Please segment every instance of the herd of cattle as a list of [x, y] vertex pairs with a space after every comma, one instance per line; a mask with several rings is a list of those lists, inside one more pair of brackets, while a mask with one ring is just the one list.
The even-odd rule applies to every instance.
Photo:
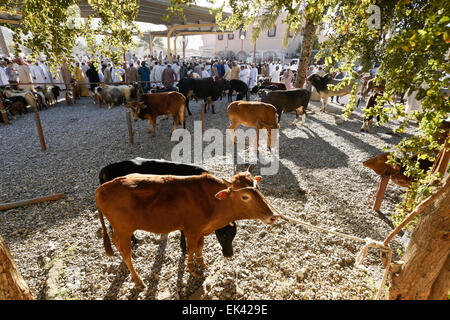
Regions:
[[[237, 231], [236, 220], [247, 219], [258, 219], [268, 224], [272, 224], [279, 218], [260, 191], [259, 184], [261, 177], [252, 175], [252, 165], [247, 171], [236, 174], [230, 180], [220, 179], [199, 166], [161, 160], [138, 158], [111, 164], [101, 169], [99, 176], [100, 186], [95, 192], [95, 200], [102, 229], [104, 247], [107, 255], [113, 255], [110, 238], [105, 224], [104, 217], [108, 220], [112, 233], [113, 241], [129, 270], [136, 287], [141, 289], [145, 286], [133, 266], [131, 256], [131, 243], [136, 242], [133, 233], [136, 229], [163, 234], [178, 230], [181, 231], [180, 242], [181, 250], [188, 253], [187, 268], [191, 274], [196, 275], [195, 260], [200, 268], [206, 267], [202, 253], [205, 236], [214, 231], [222, 248], [223, 256], [233, 256], [233, 247], [232, 243]], [[214, 103], [227, 93], [229, 104], [227, 110], [233, 135], [234, 130], [241, 125], [268, 130], [268, 147], [270, 148], [270, 129], [279, 129], [281, 114], [296, 111], [295, 125], [301, 113], [303, 125], [312, 92], [305, 89], [286, 90], [284, 85], [263, 81], [251, 91], [258, 94], [260, 101], [249, 101], [249, 90], [246, 84], [239, 80], [228, 81], [208, 79], [183, 79], [179, 82], [177, 90], [167, 89], [154, 89], [162, 92], [145, 94], [136, 90], [129, 95], [131, 99], [136, 92], [137, 100], [126, 103], [125, 107], [133, 111], [134, 120], [148, 120], [148, 132], [153, 127], [153, 135], [156, 136], [156, 118], [160, 115], [172, 115], [175, 130], [179, 122], [185, 127], [185, 111], [190, 115], [189, 104], [190, 99], [203, 100], [202, 108], [205, 112], [209, 106], [214, 114]], [[322, 84], [329, 78], [316, 76], [309, 79], [322, 97], [333, 95], [342, 97], [345, 91], [333, 92]], [[103, 99], [109, 96], [120, 96], [117, 88], [102, 88]], [[237, 92], [237, 100], [233, 102], [232, 95]], [[110, 93], [114, 89], [115, 93]]]
[[[196, 275], [194, 256], [199, 267], [204, 268], [205, 264], [202, 253], [205, 236], [214, 231], [222, 248], [223, 255], [228, 257], [233, 255], [232, 243], [237, 231], [236, 220], [257, 219], [267, 224], [274, 224], [279, 217], [261, 193], [259, 185], [261, 177], [252, 175], [253, 166], [231, 177], [229, 181], [216, 177], [205, 169], [191, 164], [185, 164], [162, 160], [138, 158], [110, 164], [100, 170], [99, 179], [100, 185], [95, 192], [95, 200], [102, 229], [104, 247], [107, 255], [114, 255], [104, 219], [105, 216], [112, 230], [112, 239], [128, 268], [136, 287], [142, 289], [145, 285], [133, 267], [131, 256], [131, 243], [136, 242], [133, 233], [136, 229], [162, 234], [181, 230], [180, 244], [182, 251], [188, 253], [187, 268], [191, 274]], [[191, 99], [203, 100], [202, 108], [205, 112], [210, 105], [213, 114], [215, 102], [227, 94], [229, 105], [227, 109], [232, 133], [240, 125], [268, 130], [268, 147], [270, 148], [270, 129], [280, 128], [281, 114], [296, 111], [295, 125], [300, 114], [304, 125], [307, 108], [312, 94], [308, 89], [288, 89], [282, 84], [263, 79], [251, 92], [258, 95], [260, 101], [249, 101], [250, 93], [248, 86], [240, 80], [186, 79], [180, 80], [177, 88], [153, 88], [150, 93], [144, 93], [140, 84], [111, 86], [102, 84], [94, 89], [92, 95], [94, 103], [102, 102], [110, 107], [123, 104], [132, 110], [134, 119], [148, 120], [148, 132], [153, 127], [153, 135], [156, 136], [156, 118], [161, 115], [172, 115], [175, 129], [179, 123], [185, 128], [185, 113], [192, 114], [188, 105]], [[26, 112], [29, 105], [34, 112], [55, 105], [61, 90], [54, 85], [34, 92], [7, 88], [3, 90], [3, 104], [11, 114]], [[350, 85], [338, 91], [329, 90], [328, 84], [336, 84], [336, 80], [326, 76], [313, 75], [308, 78], [323, 100], [322, 110], [325, 110], [329, 96], [343, 96], [350, 93]], [[74, 90], [66, 95], [66, 101], [75, 102], [80, 95]], [[379, 89], [366, 102], [374, 105]], [[237, 100], [233, 102], [233, 92], [237, 92]]]
[[[185, 118], [180, 115], [186, 111], [188, 115], [192, 115], [189, 105], [190, 99], [204, 100], [206, 107], [205, 112], [211, 107], [213, 114], [216, 101], [226, 95], [230, 104], [233, 100], [233, 94], [236, 93], [236, 100], [245, 100], [249, 102], [251, 94], [257, 94], [260, 101], [275, 107], [279, 124], [282, 113], [291, 112], [296, 112], [296, 124], [298, 116], [302, 113], [302, 125], [305, 121], [306, 111], [312, 93], [306, 89], [298, 89], [286, 90], [286, 86], [282, 83], [273, 83], [267, 78], [260, 79], [258, 85], [249, 90], [248, 86], [243, 81], [235, 79], [229, 81], [222, 79], [216, 81], [211, 78], [197, 79], [185, 78], [180, 80], [176, 87], [153, 87], [149, 93], [144, 93], [141, 85], [137, 83], [116, 85], [101, 84], [92, 90], [91, 95], [94, 103], [105, 103], [109, 108], [124, 104], [133, 110], [135, 119], [149, 119], [149, 132], [151, 123], [153, 123], [156, 131], [156, 117], [161, 114], [174, 115], [174, 130], [179, 120], [183, 124]], [[8, 87], [2, 90], [3, 104], [8, 115], [15, 119], [17, 114], [24, 114], [28, 112], [27, 107], [35, 112], [55, 105], [62, 91], [57, 85], [44, 87], [38, 87], [34, 90], [17, 90]], [[307, 79], [319, 94], [322, 100], [322, 111], [326, 110], [328, 98], [335, 96], [340, 97], [351, 93], [352, 83], [338, 90], [331, 90], [327, 85], [337, 85], [341, 80], [332, 79], [328, 74], [322, 77], [317, 74], [313, 74]], [[366, 109], [376, 105], [376, 99], [384, 89], [384, 85], [374, 85], [373, 80], [367, 77], [363, 77], [360, 82], [360, 88], [361, 96], [357, 104], [366, 97], [369, 91], [374, 91], [366, 103]], [[65, 98], [66, 104], [73, 105], [80, 97], [80, 87], [75, 82], [71, 90], [66, 90]], [[177, 104], [181, 97], [175, 94], [167, 95], [160, 94], [154, 97], [153, 93], [178, 92], [183, 95], [184, 107]], [[365, 119], [361, 130], [369, 132], [370, 125], [372, 119]], [[253, 103], [252, 108], [267, 109], [267, 105], [262, 104], [258, 107]], [[242, 108], [245, 109], [245, 103], [241, 103]], [[257, 119], [252, 119], [255, 124]]]

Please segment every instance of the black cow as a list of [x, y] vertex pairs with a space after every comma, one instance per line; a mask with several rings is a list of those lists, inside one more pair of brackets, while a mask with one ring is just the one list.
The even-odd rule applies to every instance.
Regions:
[[226, 82], [225, 89], [226, 90], [228, 90], [228, 102], [232, 102], [233, 100], [232, 95], [235, 90], [238, 94], [236, 101], [237, 100], [241, 100], [244, 98], [242, 97], [247, 97], [247, 94], [249, 90], [248, 85], [244, 82], [240, 80], [236, 79], [230, 79], [232, 80]]
[[214, 113], [214, 102], [218, 100], [220, 96], [221, 98], [223, 88], [222, 83], [217, 83], [211, 78], [194, 79], [192, 78], [182, 78], [178, 83], [179, 92], [183, 94], [186, 98], [186, 108], [189, 115], [192, 115], [189, 108], [189, 101], [191, 97], [195, 97], [199, 99], [204, 99], [204, 101], [212, 105], [212, 113]]
[[258, 85], [261, 86], [276, 86], [277, 88], [277, 90], [285, 90], [287, 89], [285, 84], [283, 83], [277, 82], [273, 82], [272, 83], [271, 78], [266, 77], [264, 78], [260, 78], [258, 81]]
[[[133, 173], [147, 174], [168, 175], [188, 176], [195, 175], [200, 175], [209, 172], [198, 166], [163, 160], [151, 159], [146, 159], [138, 157], [134, 159], [110, 164], [101, 169], [99, 176], [100, 185], [110, 180]], [[236, 223], [232, 221], [232, 223], [222, 228], [215, 231], [216, 236], [222, 248], [223, 255], [230, 258], [233, 254], [233, 249], [232, 242], [236, 234], [237, 228]], [[183, 252], [186, 252], [186, 243], [183, 231], [181, 231], [180, 246]], [[131, 241], [136, 242], [136, 238], [133, 236]]]
[[251, 91], [252, 94], [257, 94], [259, 90], [265, 89], [273, 91], [274, 90], [279, 90], [278, 87], [279, 86], [273, 85], [256, 85], [258, 86], [254, 86]]
[[173, 86], [155, 86], [150, 89], [150, 93], [168, 92], [173, 91], [178, 91], [178, 88]]
[[311, 93], [309, 90], [305, 89], [279, 90], [270, 90], [264, 89], [257, 92], [261, 98], [261, 102], [272, 104], [277, 110], [278, 118], [278, 122], [280, 122], [282, 112], [283, 113], [290, 112], [295, 110], [296, 114], [296, 118], [292, 125], [296, 125], [298, 118], [299, 114], [302, 113], [302, 124], [303, 126], [306, 116], [306, 110], [310, 101]]
[[51, 91], [54, 97], [55, 101], [56, 104], [57, 102], [57, 100], [61, 92], [61, 88], [60, 87], [55, 85], [56, 86], [51, 86], [47, 87], [48, 90], [52, 90]]
[[[20, 96], [13, 96], [3, 100], [3, 104], [6, 110], [8, 116], [9, 113], [15, 121], [16, 118], [16, 114], [19, 114], [24, 115], [28, 112], [26, 107], [27, 103], [24, 97]], [[3, 120], [3, 117], [0, 116], [0, 120], [4, 121]]]

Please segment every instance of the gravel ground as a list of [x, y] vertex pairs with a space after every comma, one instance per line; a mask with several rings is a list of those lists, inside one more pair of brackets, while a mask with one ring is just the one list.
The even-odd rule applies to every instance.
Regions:
[[[135, 145], [129, 145], [125, 108], [100, 109], [86, 97], [74, 106], [66, 106], [62, 101], [54, 108], [39, 112], [47, 145], [47, 151], [41, 151], [33, 114], [20, 117], [10, 125], [0, 125], [1, 164], [0, 202], [10, 202], [57, 193], [65, 193], [64, 199], [0, 212], [0, 234], [6, 242], [26, 282], [37, 299], [312, 299], [373, 299], [383, 272], [378, 250], [370, 249], [362, 267], [355, 267], [355, 257], [362, 244], [283, 221], [267, 227], [259, 221], [244, 220], [238, 221], [238, 232], [234, 242], [235, 252], [233, 258], [224, 258], [214, 234], [205, 238], [204, 257], [208, 267], [200, 278], [192, 278], [185, 268], [186, 256], [179, 250], [179, 232], [172, 232], [167, 237], [138, 231], [139, 244], [133, 249], [134, 265], [147, 287], [143, 292], [137, 292], [126, 267], [117, 251], [114, 257], [105, 256], [93, 195], [98, 185], [98, 171], [107, 164], [136, 157], [171, 159], [171, 149], [179, 142], [170, 141], [171, 121], [159, 119], [157, 138], [147, 134], [147, 122], [139, 121], [135, 125]], [[374, 127], [371, 134], [360, 132], [361, 114], [360, 109], [345, 122], [340, 121], [343, 107], [330, 103], [326, 114], [319, 112], [319, 102], [311, 102], [305, 125], [291, 126], [295, 114], [283, 115], [281, 123], [278, 175], [262, 177], [261, 185], [263, 194], [283, 213], [294, 218], [361, 238], [384, 239], [393, 228], [389, 215], [401, 198], [402, 190], [390, 183], [380, 213], [372, 212], [370, 196], [375, 190], [379, 177], [362, 166], [362, 161], [379, 153], [383, 145], [393, 146], [403, 137], [392, 133], [392, 126]], [[229, 178], [237, 171], [245, 169], [246, 165], [233, 165], [216, 158], [196, 162], [220, 177]], [[206, 128], [217, 128], [224, 132], [228, 125], [225, 100], [217, 104], [215, 116], [209, 113], [205, 116]], [[199, 102], [192, 104], [193, 116], [187, 118], [187, 128], [192, 132], [193, 120], [200, 120]], [[394, 251], [403, 247], [397, 236], [392, 243]], [[255, 175], [261, 169], [257, 165]]]

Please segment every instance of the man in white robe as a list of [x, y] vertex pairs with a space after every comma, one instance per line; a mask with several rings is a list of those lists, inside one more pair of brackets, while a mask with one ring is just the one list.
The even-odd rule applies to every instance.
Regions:
[[36, 61], [34, 65], [30, 65], [30, 72], [34, 83], [37, 83], [37, 86], [41, 86], [41, 87], [45, 86], [45, 83], [47, 83], [47, 78], [44, 72], [37, 61]]
[[250, 70], [250, 76], [249, 85], [249, 89], [252, 89], [256, 84], [258, 72], [258, 68], [257, 70], [256, 65], [253, 64], [251, 69]]
[[0, 65], [0, 86], [8, 86], [9, 84], [9, 80], [4, 67], [5, 67], [3, 63], [1, 64]]

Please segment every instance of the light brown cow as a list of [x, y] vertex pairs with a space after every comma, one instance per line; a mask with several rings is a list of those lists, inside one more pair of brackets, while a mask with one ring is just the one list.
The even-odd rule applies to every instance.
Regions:
[[102, 215], [107, 218], [113, 229], [113, 241], [123, 258], [130, 271], [137, 288], [141, 289], [145, 286], [133, 267], [131, 257], [131, 234], [138, 229], [161, 234], [179, 230], [184, 230], [187, 243], [188, 260], [187, 265], [190, 273], [196, 275], [193, 257], [195, 252], [198, 264], [204, 269], [205, 265], [202, 255], [204, 237], [209, 234], [235, 220], [246, 219], [258, 219], [267, 224], [273, 224], [277, 218], [257, 187], [257, 179], [249, 171], [237, 173], [229, 182], [206, 173], [199, 176], [183, 176], [131, 174], [123, 177], [119, 177], [100, 186], [95, 193], [95, 199], [102, 228], [104, 245], [107, 255], [113, 254], [110, 242]]
[[267, 146], [271, 148], [271, 129], [278, 129], [279, 127], [277, 110], [273, 105], [266, 103], [255, 101], [237, 101], [230, 103], [227, 109], [230, 126], [228, 128], [232, 130], [232, 138], [236, 144], [236, 137], [234, 133], [235, 131], [241, 124], [248, 127], [256, 127], [256, 146], [259, 147], [259, 130], [264, 128], [267, 132]]
[[185, 115], [184, 113], [186, 101], [183, 95], [175, 91], [170, 92], [150, 93], [141, 95], [141, 101], [135, 102], [125, 106], [127, 108], [132, 108], [134, 120], [137, 121], [139, 118], [143, 120], [148, 119], [148, 132], [151, 133], [151, 123], [153, 126], [153, 136], [156, 136], [156, 120], [159, 115], [172, 115], [174, 123], [174, 126], [172, 132], [176, 130], [179, 120], [185, 129]]

